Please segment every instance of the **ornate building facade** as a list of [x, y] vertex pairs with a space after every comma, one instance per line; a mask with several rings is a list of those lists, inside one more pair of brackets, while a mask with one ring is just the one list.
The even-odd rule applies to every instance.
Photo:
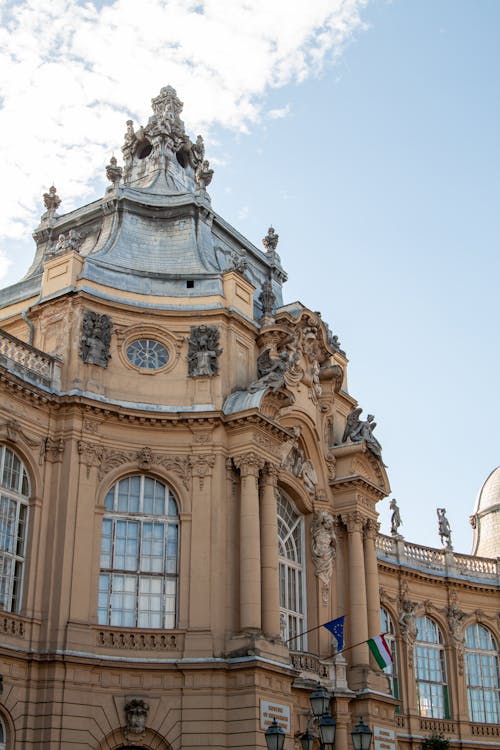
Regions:
[[[453, 554], [445, 526], [442, 551], [405, 542], [396, 516], [392, 536], [379, 535], [377, 503], [391, 491], [371, 415], [365, 420], [347, 385], [347, 357], [321, 316], [298, 303], [283, 304], [282, 285], [286, 280], [272, 227], [259, 250], [214, 212], [207, 189], [213, 176], [200, 137], [190, 141], [180, 117], [182, 104], [169, 86], [153, 100], [153, 114], [143, 128], [128, 121], [121, 168], [114, 157], [106, 169], [110, 185], [102, 199], [63, 215], [55, 186], [44, 196], [46, 210], [35, 232], [36, 258], [23, 280], [0, 292], [0, 673], [0, 748], [148, 749], [265, 748], [265, 730], [274, 716], [286, 732], [285, 750], [294, 749], [311, 721], [308, 695], [319, 683], [330, 693], [338, 750], [351, 747], [350, 732], [361, 716], [373, 732], [375, 750], [416, 749], [426, 735], [443, 733], [457, 749], [499, 747], [499, 559]], [[382, 671], [369, 653], [367, 638], [384, 631], [394, 653], [393, 667]], [[345, 614], [345, 652], [336, 653], [336, 642], [322, 624]], [[500, 554], [492, 545], [485, 554]]]

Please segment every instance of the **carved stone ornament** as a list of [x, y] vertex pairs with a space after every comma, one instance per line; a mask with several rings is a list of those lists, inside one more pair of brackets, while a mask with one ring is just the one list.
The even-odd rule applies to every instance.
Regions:
[[273, 291], [272, 284], [271, 280], [267, 280], [263, 283], [261, 292], [259, 295], [259, 301], [262, 307], [262, 311], [264, 316], [272, 316], [273, 312], [276, 302], [276, 296]]
[[312, 557], [315, 567], [315, 573], [322, 583], [322, 597], [324, 606], [328, 603], [328, 590], [333, 570], [333, 565], [336, 554], [336, 541], [333, 516], [329, 513], [325, 511], [315, 512], [311, 527], [311, 541]]
[[228, 271], [232, 270], [242, 274], [247, 270], [249, 265], [248, 260], [244, 251], [236, 249], [232, 249], [231, 252], [230, 257], [227, 268]]
[[63, 438], [55, 439], [47, 437], [41, 442], [39, 461], [41, 466], [46, 460], [53, 463], [61, 462], [63, 458], [64, 446], [64, 442]]
[[146, 126], [134, 130], [133, 121], [128, 119], [124, 143], [122, 149], [124, 160], [123, 180], [126, 185], [135, 177], [141, 178], [148, 169], [151, 174], [157, 169], [166, 170], [171, 163], [174, 168], [169, 178], [174, 179], [175, 169], [182, 168], [189, 173], [199, 189], [204, 190], [211, 182], [213, 171], [205, 157], [205, 150], [202, 136], [198, 135], [194, 144], [187, 135], [180, 115], [184, 106], [171, 86], [161, 88], [159, 95], [151, 100], [153, 112]]
[[90, 310], [83, 310], [82, 331], [80, 345], [80, 356], [86, 364], [96, 365], [103, 367], [107, 367], [111, 355], [109, 351], [111, 339], [111, 319], [108, 315], [100, 314]]
[[107, 179], [111, 182], [114, 188], [119, 183], [122, 177], [123, 170], [122, 167], [118, 166], [116, 157], [113, 155], [110, 160], [110, 163], [106, 167], [106, 175]]
[[132, 699], [126, 703], [124, 708], [126, 719], [126, 735], [143, 735], [146, 728], [146, 722], [149, 710], [149, 706], [143, 699]]
[[265, 389], [270, 388], [273, 392], [283, 387], [285, 383], [285, 373], [289, 365], [289, 354], [287, 350], [282, 350], [277, 358], [271, 358], [270, 353], [270, 349], [266, 348], [259, 356], [257, 360], [258, 380], [254, 381], [248, 388], [248, 392], [253, 393]]
[[381, 459], [382, 450], [382, 446], [372, 433], [377, 423], [373, 421], [375, 416], [369, 414], [366, 420], [361, 420], [360, 415], [363, 410], [358, 407], [351, 412], [347, 417], [346, 424], [342, 439], [342, 443], [350, 442], [355, 443], [366, 441], [367, 446], [370, 450], [377, 458]]
[[203, 324], [199, 326], [192, 326], [190, 330], [190, 336], [188, 344], [188, 373], [190, 377], [213, 376], [218, 375], [218, 370], [219, 364], [218, 359], [223, 350], [219, 348], [219, 329], [215, 326], [210, 326]]
[[86, 466], [88, 479], [91, 468], [96, 468], [99, 481], [110, 471], [126, 463], [136, 463], [138, 467], [144, 470], [156, 465], [174, 473], [179, 476], [187, 490], [190, 484], [191, 470], [189, 458], [155, 453], [148, 446], [136, 451], [115, 450], [101, 446], [97, 443], [88, 443], [84, 441], [78, 441], [78, 452], [80, 456], [80, 462]]
[[412, 648], [417, 636], [416, 615], [416, 611], [418, 607], [418, 602], [405, 599], [400, 600], [400, 607], [398, 616], [401, 635], [404, 641]]
[[66, 236], [64, 233], [59, 234], [57, 242], [50, 251], [49, 255], [52, 256], [58, 255], [70, 251], [79, 252], [83, 241], [83, 236], [75, 229], [71, 229]]
[[53, 184], [49, 189], [48, 193], [44, 193], [43, 198], [44, 204], [46, 209], [49, 216], [54, 216], [56, 211], [61, 204], [61, 200], [57, 193], [56, 188]]
[[198, 454], [189, 456], [189, 463], [193, 477], [199, 477], [199, 489], [203, 491], [204, 487], [205, 478], [211, 475], [215, 462], [215, 456], [211, 454], [202, 455]]

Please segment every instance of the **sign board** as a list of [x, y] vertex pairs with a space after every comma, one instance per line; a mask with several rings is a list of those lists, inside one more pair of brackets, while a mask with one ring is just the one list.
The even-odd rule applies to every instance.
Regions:
[[375, 750], [396, 750], [395, 730], [389, 728], [378, 726], [374, 726], [374, 746]]
[[275, 718], [277, 723], [281, 727], [286, 734], [290, 734], [291, 730], [290, 715], [290, 706], [262, 699], [261, 698], [260, 707], [260, 722], [262, 730], [266, 730], [272, 723]]

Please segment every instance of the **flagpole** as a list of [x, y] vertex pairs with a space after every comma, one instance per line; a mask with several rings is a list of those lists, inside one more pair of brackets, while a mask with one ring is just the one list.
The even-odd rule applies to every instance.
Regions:
[[[290, 638], [283, 642], [286, 644], [293, 640], [297, 639], [304, 635], [319, 629], [323, 627], [325, 627], [325, 623], [323, 623], [319, 625], [311, 628], [298, 634], [297, 635]], [[341, 617], [345, 617], [346, 616], [342, 616], [339, 618], [335, 618], [337, 619], [341, 619]], [[329, 623], [335, 621], [329, 621]]]
[[[331, 658], [339, 654], [349, 650], [357, 646], [367, 643], [370, 638], [369, 638], [359, 642], [358, 642], [342, 649], [342, 650], [335, 652], [331, 654], [327, 657], [325, 658]], [[380, 635], [384, 636], [389, 634], [387, 630], [385, 633], [379, 634]]]

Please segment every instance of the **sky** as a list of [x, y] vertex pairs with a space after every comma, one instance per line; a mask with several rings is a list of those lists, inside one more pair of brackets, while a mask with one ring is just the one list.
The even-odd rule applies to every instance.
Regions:
[[[164, 85], [173, 85], [184, 102], [183, 118], [190, 134], [203, 133], [214, 176], [210, 189], [214, 209], [258, 246], [271, 223], [280, 235], [279, 252], [289, 278], [284, 290], [285, 303], [297, 300], [319, 312], [338, 335], [349, 358], [349, 389], [367, 414], [374, 413], [394, 496], [401, 507], [402, 532], [409, 541], [439, 547], [436, 507], [446, 507], [456, 551], [470, 553], [473, 535], [468, 519], [483, 481], [500, 462], [499, 335], [500, 137], [500, 3], [495, 0], [195, 0], [141, 0], [114, 0], [79, 2], [75, 0], [0, 0], [0, 283], [3, 287], [20, 279], [33, 259], [32, 232], [43, 210], [42, 195], [53, 182], [63, 201], [60, 214], [101, 196], [105, 188], [104, 168], [113, 152], [119, 157], [127, 118], [145, 124], [150, 113], [150, 101]], [[389, 498], [379, 504], [382, 532], [389, 533]]]

